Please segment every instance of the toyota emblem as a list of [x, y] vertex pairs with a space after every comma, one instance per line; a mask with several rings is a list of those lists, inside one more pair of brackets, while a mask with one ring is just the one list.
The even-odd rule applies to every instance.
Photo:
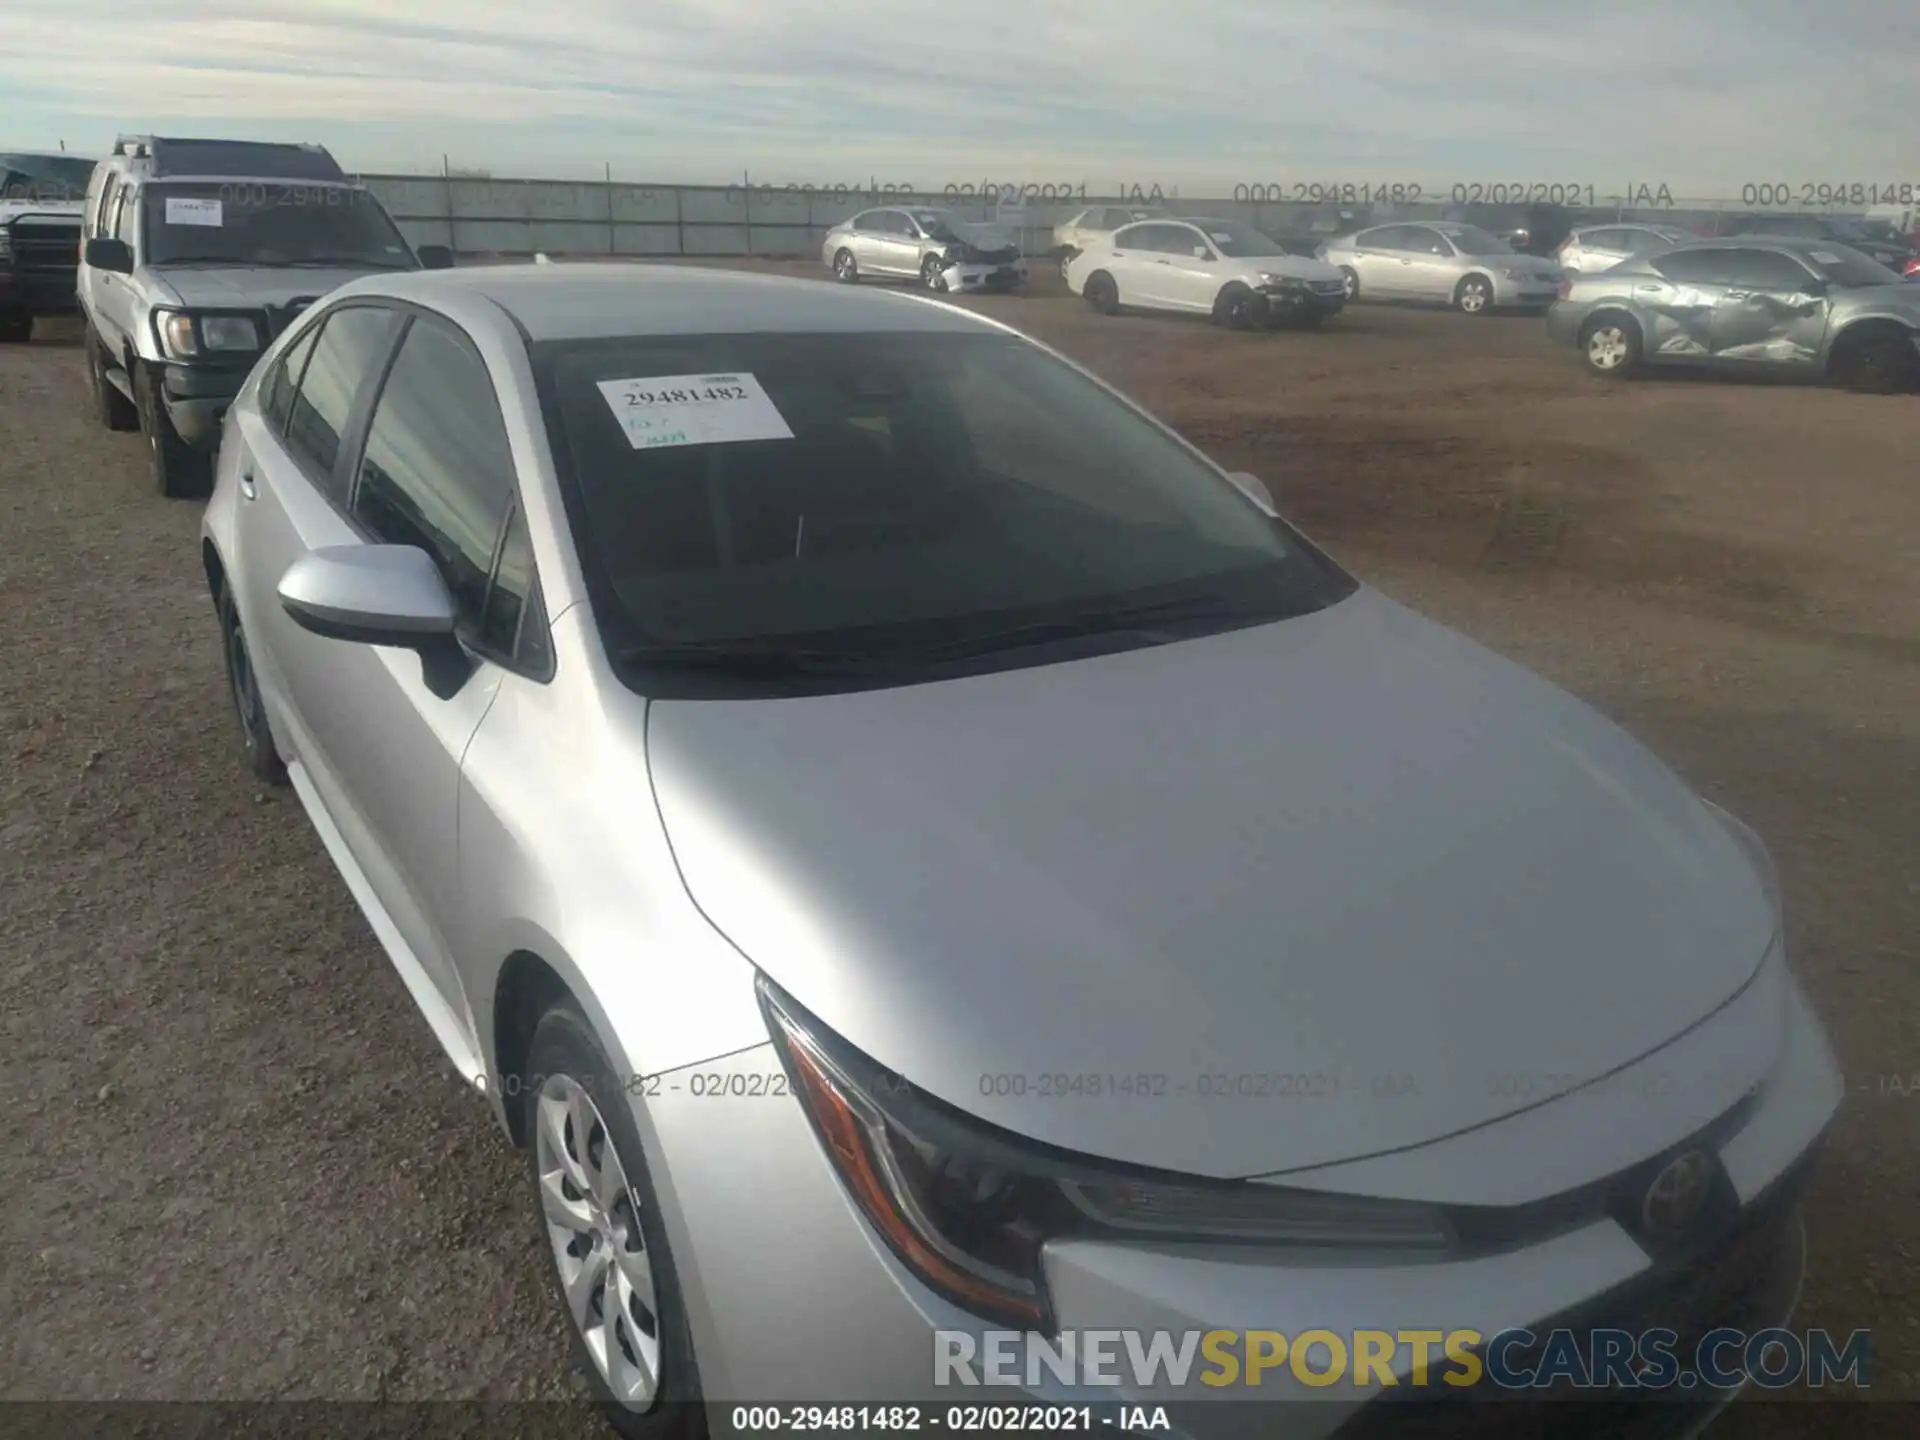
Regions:
[[1672, 1160], [1651, 1182], [1641, 1203], [1641, 1222], [1647, 1234], [1654, 1239], [1671, 1239], [1687, 1232], [1700, 1217], [1710, 1194], [1715, 1167], [1712, 1157], [1704, 1151], [1696, 1149], [1684, 1152]]

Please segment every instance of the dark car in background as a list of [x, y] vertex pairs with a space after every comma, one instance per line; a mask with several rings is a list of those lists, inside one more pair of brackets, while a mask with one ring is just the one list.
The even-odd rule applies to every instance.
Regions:
[[1848, 247], [1899, 273], [1918, 256], [1912, 235], [1904, 233], [1888, 222], [1849, 216], [1754, 214], [1734, 217], [1721, 227], [1720, 233], [1726, 237], [1760, 235], [1784, 236], [1809, 241], [1826, 241]]
[[1517, 253], [1546, 257], [1554, 256], [1583, 217], [1562, 205], [1548, 203], [1509, 205], [1470, 203], [1453, 206], [1443, 213], [1446, 220], [1476, 227], [1504, 239]]
[[23, 343], [31, 339], [36, 316], [71, 313], [77, 308], [76, 283], [83, 203], [94, 160], [62, 153], [0, 152], [0, 343]]

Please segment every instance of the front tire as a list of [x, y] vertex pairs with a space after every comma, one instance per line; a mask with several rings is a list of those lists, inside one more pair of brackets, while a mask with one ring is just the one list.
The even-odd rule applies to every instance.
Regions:
[[1119, 294], [1114, 279], [1106, 271], [1097, 271], [1086, 279], [1082, 292], [1083, 298], [1090, 308], [1101, 315], [1110, 316], [1117, 314], [1120, 308]]
[[119, 432], [131, 432], [140, 429], [140, 420], [136, 406], [112, 383], [107, 374], [105, 351], [96, 332], [89, 325], [84, 343], [89, 392], [96, 420], [107, 430]]
[[0, 312], [0, 343], [14, 343], [25, 344], [31, 341], [35, 319], [30, 312], [23, 309]]
[[1062, 281], [1067, 281], [1070, 267], [1079, 252], [1068, 249], [1061, 254], [1059, 264]]
[[537, 1023], [528, 1052], [523, 1121], [537, 1225], [578, 1363], [613, 1428], [629, 1440], [699, 1440], [707, 1434], [690, 1331], [661, 1216], [626, 1092], [587, 1019], [569, 997], [546, 1012]]
[[856, 284], [860, 278], [857, 261], [849, 248], [841, 248], [834, 257], [833, 270], [836, 280], [845, 284]]
[[1842, 337], [1832, 364], [1833, 377], [1849, 391], [1866, 394], [1897, 394], [1911, 392], [1920, 382], [1920, 355], [1916, 354], [1910, 331], [1889, 329], [1874, 331], [1858, 338]]
[[1265, 317], [1265, 308], [1250, 288], [1237, 281], [1225, 286], [1218, 295], [1213, 310], [1213, 318], [1216, 323], [1235, 330], [1249, 330], [1263, 328]]
[[167, 415], [155, 373], [151, 368], [140, 367], [135, 385], [140, 427], [148, 443], [150, 475], [155, 488], [163, 497], [171, 499], [203, 498], [210, 492], [212, 476], [211, 457], [189, 445], [179, 437]]
[[1590, 320], [1582, 329], [1579, 342], [1583, 359], [1590, 372], [1611, 379], [1623, 378], [1633, 374], [1640, 368], [1643, 351], [1642, 335], [1637, 324], [1624, 316], [1604, 315]]
[[238, 724], [245, 767], [256, 779], [272, 785], [285, 785], [288, 781], [286, 768], [275, 746], [259, 691], [249, 649], [229, 585], [222, 584], [217, 604], [231, 700]]
[[945, 278], [945, 272], [947, 265], [940, 256], [931, 255], [924, 258], [921, 270], [921, 278], [924, 288], [936, 293], [946, 293], [950, 288]]
[[1472, 275], [1463, 280], [1457, 288], [1454, 298], [1455, 307], [1464, 313], [1478, 315], [1490, 313], [1494, 306], [1494, 292], [1491, 283], [1482, 276]]
[[1357, 271], [1351, 267], [1339, 266], [1345, 289], [1345, 298], [1350, 303], [1358, 299], [1360, 292], [1360, 279]]

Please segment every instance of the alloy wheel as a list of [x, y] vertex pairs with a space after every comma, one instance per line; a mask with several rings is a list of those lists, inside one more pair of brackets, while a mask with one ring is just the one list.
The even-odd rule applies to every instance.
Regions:
[[1459, 302], [1461, 310], [1470, 314], [1477, 314], [1486, 308], [1490, 297], [1484, 282], [1470, 280], [1462, 289]]
[[535, 1144], [543, 1219], [571, 1319], [610, 1394], [623, 1406], [638, 1411], [647, 1409], [660, 1391], [661, 1327], [651, 1256], [645, 1248], [635, 1199], [610, 1133], [589, 1092], [569, 1075], [548, 1076], [536, 1100]]
[[1605, 325], [1595, 329], [1589, 337], [1587, 347], [1588, 359], [1597, 370], [1614, 371], [1624, 365], [1629, 357], [1631, 346], [1624, 331], [1619, 325]]

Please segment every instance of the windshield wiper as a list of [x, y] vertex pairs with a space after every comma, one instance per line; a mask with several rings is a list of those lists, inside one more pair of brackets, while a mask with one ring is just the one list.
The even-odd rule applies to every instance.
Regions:
[[716, 642], [627, 646], [614, 652], [616, 660], [633, 665], [685, 670], [703, 670], [751, 676], [775, 676], [866, 672], [885, 662], [886, 657], [858, 652]]
[[1250, 606], [1203, 596], [1128, 607], [1090, 608], [1056, 618], [980, 633], [911, 652], [919, 660], [954, 659], [1105, 634], [1142, 633], [1165, 639], [1167, 629], [1218, 621], [1247, 622], [1266, 616]]

